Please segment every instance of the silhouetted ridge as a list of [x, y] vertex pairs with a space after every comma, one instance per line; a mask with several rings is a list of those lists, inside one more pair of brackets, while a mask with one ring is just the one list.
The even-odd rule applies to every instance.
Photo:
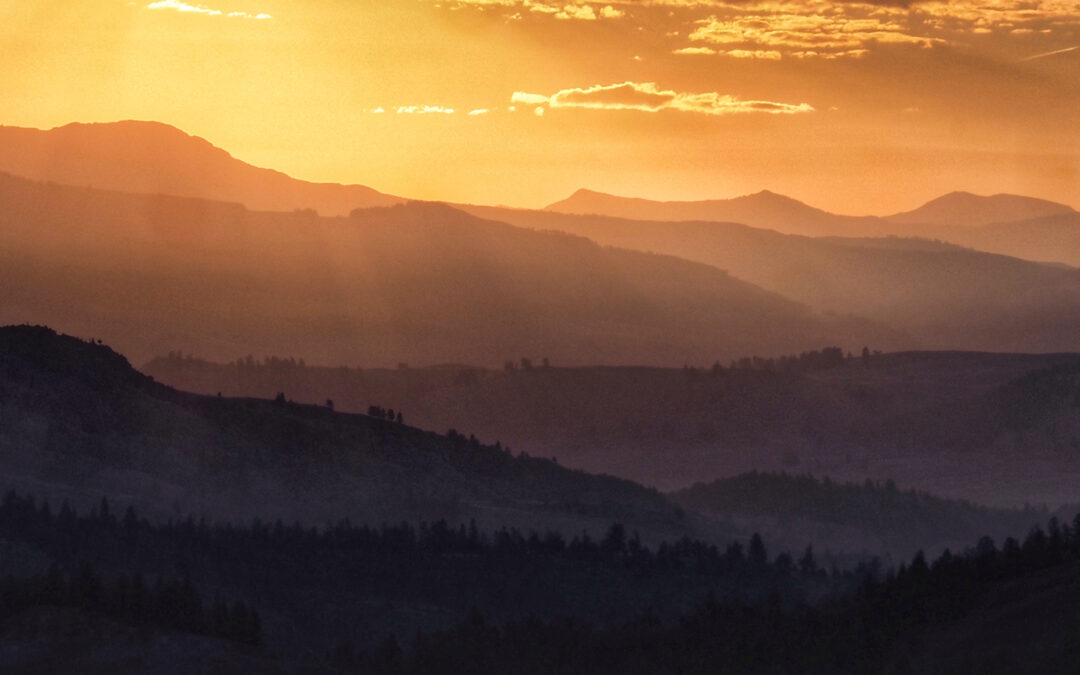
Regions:
[[38, 372], [76, 379], [104, 392], [111, 393], [120, 385], [137, 386], [149, 384], [152, 379], [136, 371], [124, 357], [105, 345], [57, 333], [48, 327], [23, 325], [0, 327], [0, 363], [6, 364], [8, 376], [17, 378], [20, 366]]
[[442, 225], [450, 225], [473, 224], [483, 222], [494, 222], [483, 220], [443, 202], [415, 200], [390, 206], [355, 209], [349, 214], [352, 220], [361, 220], [368, 224], [423, 223], [438, 223]]
[[48, 130], [0, 126], [0, 170], [28, 178], [70, 185], [86, 185], [127, 192], [174, 195], [241, 203], [253, 210], [278, 211], [314, 209], [328, 215], [344, 215], [354, 208], [398, 203], [402, 200], [365, 186], [301, 181], [276, 170], [256, 167], [240, 160], [206, 140], [163, 123], [127, 120], [122, 122], [86, 124], [75, 123]]
[[639, 198], [624, 197], [582, 189], [565, 199], [547, 206], [543, 211], [567, 214], [606, 216], [639, 220], [668, 221], [703, 221], [721, 223], [737, 223], [789, 233], [812, 236], [835, 235], [867, 235], [881, 229], [882, 222], [877, 218], [836, 215], [811, 206], [793, 198], [767, 190], [728, 199], [689, 201], [657, 201]]
[[1010, 194], [998, 194], [983, 196], [964, 191], [954, 191], [930, 201], [916, 209], [886, 217], [887, 221], [900, 224], [972, 227], [1074, 213], [1073, 209], [1066, 205], [1036, 198]]

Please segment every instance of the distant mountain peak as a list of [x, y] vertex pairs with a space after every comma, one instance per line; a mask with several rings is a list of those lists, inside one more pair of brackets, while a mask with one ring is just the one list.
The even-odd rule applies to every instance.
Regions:
[[985, 196], [965, 191], [953, 191], [929, 201], [916, 209], [886, 217], [888, 221], [902, 224], [948, 226], [967, 226], [974, 227], [1005, 222], [1012, 222], [1050, 216], [1074, 213], [1073, 209], [1066, 205], [1046, 200], [1014, 194], [1001, 193]]
[[404, 201], [365, 186], [309, 182], [293, 178], [279, 171], [248, 164], [207, 140], [165, 123], [141, 120], [125, 120], [105, 123], [73, 123], [46, 130], [0, 126], [0, 171], [35, 180], [78, 186], [91, 186], [124, 192], [168, 195], [237, 203], [257, 211], [288, 211], [313, 208], [324, 215], [344, 215], [356, 208], [387, 205]]

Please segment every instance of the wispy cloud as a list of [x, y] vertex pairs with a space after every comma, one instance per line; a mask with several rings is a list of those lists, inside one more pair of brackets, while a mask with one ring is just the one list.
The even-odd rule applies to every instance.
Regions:
[[813, 112], [814, 108], [805, 102], [796, 104], [757, 100], [746, 100], [733, 96], [715, 92], [687, 93], [659, 89], [655, 83], [649, 82], [638, 83], [629, 81], [620, 84], [600, 85], [583, 88], [564, 89], [550, 96], [515, 91], [511, 102], [535, 105], [546, 105], [549, 109], [574, 108], [597, 110], [627, 110], [656, 113], [665, 110], [672, 110], [712, 115], [742, 114], [746, 113], [793, 114]]
[[395, 109], [395, 113], [399, 115], [410, 114], [440, 114], [451, 115], [455, 113], [455, 109], [449, 107], [424, 105], [422, 106], [412, 105], [410, 106], [400, 106]]
[[722, 53], [739, 58], [776, 58], [784, 54], [800, 58], [813, 57], [834, 58], [863, 56], [871, 47], [885, 44], [906, 44], [927, 47], [944, 42], [944, 38], [912, 33], [894, 14], [894, 10], [859, 4], [834, 4], [827, 12], [811, 13], [806, 11], [807, 5], [828, 4], [819, 2], [803, 3], [764, 0], [729, 6], [724, 14], [716, 14], [697, 21], [688, 39], [693, 43], [727, 47]]
[[249, 19], [264, 20], [271, 19], [272, 15], [264, 13], [252, 14], [247, 12], [235, 11], [228, 12], [199, 5], [190, 4], [179, 0], [159, 0], [146, 5], [147, 10], [166, 10], [210, 16], [218, 16]]
[[1034, 55], [1021, 59], [1021, 61], [1030, 61], [1044, 58], [1068, 53], [1076, 51], [1080, 51], [1080, 45], [1074, 46], [1051, 51]]
[[527, 16], [594, 22], [607, 18], [636, 23], [638, 30], [647, 31], [660, 26], [665, 36], [679, 43], [667, 48], [677, 54], [692, 54], [739, 58], [772, 59], [779, 57], [836, 59], [861, 57], [872, 51], [890, 48], [971, 45], [971, 36], [995, 34], [1011, 40], [1034, 35], [1073, 41], [1080, 30], [1080, 11], [1075, 0], [572, 0], [427, 0], [436, 6], [454, 9], [468, 8], [499, 13], [520, 21]]

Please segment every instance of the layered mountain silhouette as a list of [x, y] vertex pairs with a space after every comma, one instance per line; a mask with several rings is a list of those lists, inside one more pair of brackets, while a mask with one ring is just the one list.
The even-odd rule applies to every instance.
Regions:
[[1050, 201], [1017, 195], [1001, 194], [982, 196], [967, 192], [957, 191], [935, 199], [914, 210], [885, 217], [888, 222], [910, 225], [962, 226], [971, 227], [1076, 213], [1071, 207]]
[[748, 357], [703, 368], [565, 367], [557, 362], [522, 364], [512, 370], [447, 365], [409, 370], [300, 366], [280, 357], [218, 364], [174, 353], [144, 364], [142, 371], [165, 383], [198, 393], [269, 397], [284, 389], [303, 402], [316, 403], [332, 397], [338, 410], [363, 412], [373, 400], [408, 411], [409, 419], [425, 428], [464, 427], [537, 456], [557, 456], [563, 465], [619, 476], [666, 490], [683, 488], [706, 477], [730, 476], [749, 471], [807, 471], [846, 480], [894, 480], [906, 486], [981, 503], [1019, 507], [1039, 493], [1039, 503], [1059, 505], [1076, 501], [1075, 486], [1080, 474], [1074, 461], [1080, 450], [1080, 355], [913, 352], [845, 356], [826, 349], [776, 359]]
[[661, 495], [627, 481], [563, 469], [552, 461], [512, 456], [506, 451], [460, 435], [444, 436], [385, 419], [337, 413], [323, 406], [300, 406], [279, 396], [278, 401], [197, 396], [173, 390], [133, 370], [124, 358], [105, 346], [57, 334], [45, 327], [15, 326], [0, 329], [0, 476], [7, 487], [32, 487], [38, 496], [90, 505], [104, 495], [130, 503], [153, 518], [209, 512], [222, 519], [278, 518], [318, 524], [349, 518], [356, 522], [399, 522], [403, 519], [475, 519], [492, 527], [515, 524], [544, 529], [606, 528], [613, 520], [634, 521], [643, 528], [674, 531], [689, 527]]
[[979, 226], [945, 226], [928, 228], [928, 234], [981, 250], [1033, 260], [1062, 263], [1080, 268], [1080, 214], [1074, 212], [1040, 217], [1026, 220], [1000, 222]]
[[[968, 249], [932, 240], [896, 238], [809, 238], [730, 223], [649, 221], [467, 206], [471, 213], [525, 227], [570, 232], [607, 245], [667, 254], [723, 268], [734, 276], [825, 311], [862, 316], [908, 331], [924, 347], [1002, 351], [1068, 351], [1080, 349], [1080, 318], [1080, 276], [1073, 270]], [[1061, 230], [1069, 230], [1072, 216], [1062, 216]]]
[[[0, 128], [0, 167], [59, 183], [110, 185], [139, 195], [41, 185], [23, 190], [15, 178], [6, 180], [8, 255], [14, 260], [6, 273], [16, 289], [6, 309], [9, 322], [31, 318], [82, 334], [102, 335], [140, 360], [180, 347], [222, 359], [245, 353], [302, 353], [329, 362], [465, 361], [489, 364], [524, 355], [567, 363], [705, 363], [749, 353], [776, 354], [828, 344], [1042, 351], [1076, 350], [1077, 280], [1066, 270], [969, 251], [937, 242], [864, 236], [898, 230], [1014, 256], [1069, 263], [1080, 262], [1076, 215], [1063, 205], [1009, 196], [948, 195], [905, 217], [944, 222], [943, 212], [972, 221], [957, 225], [899, 223], [880, 218], [837, 216], [768, 191], [732, 200], [659, 203], [581, 191], [554, 210], [621, 213], [634, 219], [463, 206], [474, 215], [525, 228], [563, 231], [610, 246], [675, 256], [728, 271], [733, 277], [671, 259], [605, 250], [578, 239], [492, 226], [428, 205], [381, 213], [360, 210], [351, 220], [326, 219], [297, 209], [341, 213], [398, 200], [363, 187], [309, 184], [244, 164], [213, 145], [162, 124], [126, 122], [62, 127], [49, 131]], [[987, 212], [1009, 217], [1060, 211], [1032, 220], [984, 225]], [[64, 283], [87, 300], [61, 311]], [[861, 235], [857, 240], [786, 235], [779, 232]], [[348, 336], [352, 351], [318, 345], [343, 344], [331, 336]], [[799, 304], [847, 318], [819, 317]], [[505, 313], [506, 322], [480, 306]], [[252, 307], [240, 317], [233, 307]], [[38, 278], [45, 284], [15, 283]]]
[[663, 202], [621, 197], [581, 189], [569, 198], [548, 206], [545, 211], [579, 215], [596, 215], [655, 222], [700, 221], [738, 223], [784, 233], [809, 236], [879, 237], [884, 236], [917, 237], [941, 240], [980, 250], [1033, 260], [1080, 265], [1080, 216], [1069, 206], [1045, 200], [1006, 194], [982, 196], [964, 192], [954, 192], [933, 200], [914, 210], [885, 217], [855, 217], [832, 214], [787, 197], [766, 191], [734, 199], [685, 202]]
[[241, 203], [252, 210], [289, 211], [296, 209], [314, 209], [325, 215], [344, 215], [356, 208], [391, 205], [405, 201], [364, 186], [312, 183], [295, 179], [277, 171], [255, 167], [239, 160], [201, 138], [191, 136], [171, 126], [154, 122], [127, 121], [101, 124], [72, 124], [48, 130], [0, 126], [0, 171], [43, 181], [132, 192], [173, 195]]
[[794, 234], [813, 236], [857, 236], [908, 235], [935, 231], [901, 226], [973, 227], [1076, 213], [1071, 207], [1050, 201], [1015, 195], [1002, 194], [982, 196], [966, 192], [954, 192], [935, 199], [914, 210], [880, 218], [871, 216], [858, 217], [833, 214], [788, 197], [765, 190], [754, 194], [731, 199], [669, 202], [623, 197], [582, 189], [564, 200], [549, 205], [545, 211], [582, 215], [603, 215], [630, 219], [660, 221], [701, 221], [732, 222]]
[[768, 191], [731, 199], [719, 200], [662, 202], [618, 196], [582, 189], [565, 200], [549, 205], [545, 210], [550, 212], [585, 215], [602, 215], [632, 219], [658, 221], [702, 221], [735, 222], [782, 232], [812, 236], [837, 235], [871, 235], [884, 232], [883, 225], [877, 218], [836, 215], [807, 205], [791, 198]]
[[358, 211], [348, 218], [320, 218], [311, 213], [256, 213], [235, 205], [172, 197], [136, 195], [50, 185], [6, 176], [0, 180], [0, 276], [5, 293], [0, 320], [48, 324], [70, 333], [103, 338], [140, 362], [178, 347], [223, 361], [247, 354], [298, 354], [317, 362], [373, 365], [460, 362], [493, 365], [524, 356], [570, 364], [632, 363], [678, 365], [745, 354], [797, 351], [821, 344], [906, 344], [903, 335], [859, 320], [817, 315], [808, 308], [708, 266], [664, 256], [605, 248], [575, 235], [530, 231], [478, 218], [443, 205], [422, 203]]
[[[258, 212], [314, 209], [323, 215], [346, 215], [355, 209], [396, 204], [407, 200], [357, 185], [319, 184], [298, 180], [273, 170], [256, 168], [232, 157], [225, 151], [168, 125], [152, 122], [129, 121], [112, 123], [72, 124], [48, 130], [0, 126], [0, 171], [37, 180], [139, 193], [172, 195], [238, 203]], [[698, 221], [731, 222], [805, 236], [916, 236], [941, 239], [982, 250], [1038, 260], [1077, 264], [1080, 254], [1072, 229], [1046, 228], [1038, 219], [1069, 218], [1076, 214], [1070, 206], [1017, 195], [980, 196], [962, 192], [947, 194], [914, 210], [882, 218], [836, 215], [769, 191], [731, 199], [667, 202], [622, 197], [581, 189], [567, 199], [548, 206], [550, 212], [607, 216], [655, 221]], [[1032, 221], [1032, 225], [1007, 227], [1002, 224]]]

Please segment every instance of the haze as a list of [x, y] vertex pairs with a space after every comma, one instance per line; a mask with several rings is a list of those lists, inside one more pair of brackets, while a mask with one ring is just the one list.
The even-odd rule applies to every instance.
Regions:
[[626, 673], [1077, 673], [1080, 563], [1080, 13], [1074, 0], [102, 0], [0, 3], [0, 669], [21, 672], [363, 673], [384, 675]]
[[356, 183], [409, 198], [539, 207], [581, 188], [662, 200], [734, 197], [766, 188], [835, 212], [878, 215], [907, 210], [951, 190], [1029, 195], [1075, 205], [1080, 170], [1080, 17], [1070, 0], [887, 3], [814, 1], [727, 3], [714, 0], [605, 1], [433, 0], [334, 2], [225, 0], [213, 2], [90, 0], [73, 4], [0, 2], [0, 124], [45, 128], [73, 122], [143, 119], [166, 122], [225, 148], [241, 159], [307, 180]]

